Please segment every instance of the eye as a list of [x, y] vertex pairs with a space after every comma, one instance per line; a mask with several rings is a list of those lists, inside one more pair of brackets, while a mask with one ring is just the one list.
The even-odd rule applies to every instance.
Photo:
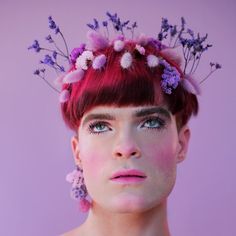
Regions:
[[110, 130], [107, 123], [106, 122], [96, 121], [96, 122], [89, 124], [89, 128], [88, 128], [90, 133], [97, 134], [99, 134], [107, 131]]
[[142, 126], [143, 127], [145, 127], [151, 129], [159, 129], [164, 128], [166, 123], [165, 122], [164, 120], [158, 117], [153, 117], [146, 119]]

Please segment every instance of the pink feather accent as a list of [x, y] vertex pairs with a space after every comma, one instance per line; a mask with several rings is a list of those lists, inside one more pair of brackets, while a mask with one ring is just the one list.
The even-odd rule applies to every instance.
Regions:
[[185, 75], [182, 81], [182, 84], [185, 89], [190, 93], [197, 95], [200, 95], [201, 93], [201, 91], [199, 83], [190, 75]]
[[149, 40], [149, 39], [145, 34], [141, 33], [137, 38], [137, 43], [141, 45], [142, 46], [146, 46], [148, 44]]
[[73, 83], [77, 82], [82, 79], [84, 75], [84, 71], [82, 69], [79, 69], [72, 71], [67, 74], [63, 79], [63, 83], [69, 84], [67, 83]]
[[107, 47], [108, 47], [109, 43], [108, 39], [105, 37], [100, 33], [96, 31], [88, 31], [87, 35], [88, 41], [88, 46], [90, 50], [95, 51], [100, 50], [98, 49], [103, 49]]
[[86, 199], [81, 199], [79, 202], [79, 207], [80, 211], [85, 212], [86, 212], [90, 209], [91, 205], [91, 203]]
[[59, 98], [60, 103], [63, 103], [68, 101], [70, 96], [70, 92], [67, 90], [65, 89], [60, 93]]
[[168, 48], [161, 50], [162, 55], [166, 57], [167, 61], [168, 59], [170, 60], [177, 64], [180, 68], [182, 63], [182, 59], [180, 55], [181, 54], [179, 54], [174, 50], [176, 49], [171, 48]]
[[61, 87], [63, 83], [63, 79], [65, 75], [65, 73], [64, 73], [59, 76], [53, 81], [54, 85], [59, 87], [60, 85]]

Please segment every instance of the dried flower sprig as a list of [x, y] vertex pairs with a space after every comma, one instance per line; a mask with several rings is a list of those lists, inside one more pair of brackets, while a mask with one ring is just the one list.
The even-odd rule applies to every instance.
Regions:
[[[132, 23], [131, 27], [129, 24], [131, 22], [128, 20], [122, 22], [120, 18], [117, 14], [118, 13], [112, 14], [110, 12], [106, 12], [106, 16], [108, 17], [108, 20], [104, 20], [102, 23], [102, 26], [106, 29], [107, 37], [108, 39], [109, 37], [109, 31], [108, 26], [109, 28], [109, 22], [111, 22], [113, 27], [115, 31], [119, 33], [120, 32], [124, 37], [125, 33], [125, 30], [127, 30], [131, 32], [132, 38], [134, 37], [134, 29], [137, 28], [137, 22]], [[91, 29], [96, 31], [100, 29], [100, 25], [97, 19], [93, 18], [93, 23], [88, 23], [87, 26]]]
[[[52, 18], [50, 15], [48, 18], [49, 29], [54, 30], [55, 35], [59, 35], [62, 39], [65, 47], [66, 52], [65, 52], [57, 46], [56, 42], [50, 34], [49, 35], [45, 37], [45, 39], [49, 44], [53, 44], [54, 48], [54, 49], [49, 48], [41, 47], [38, 40], [34, 40], [34, 41], [32, 45], [28, 47], [29, 50], [33, 49], [36, 53], [38, 53], [42, 51], [46, 51], [52, 55], [46, 54], [42, 60], [40, 60], [40, 64], [42, 64], [54, 69], [57, 75], [60, 73], [65, 72], [65, 66], [58, 63], [58, 57], [59, 55], [62, 59], [66, 59], [69, 64], [72, 64], [71, 59], [69, 55], [69, 50], [65, 39], [59, 27]], [[44, 80], [51, 88], [60, 93], [60, 91], [55, 88], [50, 82], [46, 80], [46, 68], [41, 68], [43, 69], [38, 69], [34, 71], [34, 74], [38, 76]]]
[[[182, 46], [182, 50], [184, 59], [184, 64], [183, 73], [190, 75], [194, 74], [199, 65], [199, 63], [203, 53], [207, 51], [212, 45], [206, 43], [208, 35], [201, 37], [199, 33], [196, 36], [191, 29], [187, 28], [186, 30], [186, 23], [185, 19], [181, 16], [181, 25], [179, 30], [177, 25], [171, 25], [166, 18], [162, 18], [161, 30], [158, 35], [158, 40], [161, 42], [169, 37], [169, 47], [176, 48], [174, 47]], [[221, 66], [217, 66], [213, 71], [211, 68], [211, 72], [208, 75], [202, 82], [206, 80], [214, 71], [221, 68]], [[218, 63], [215, 64], [219, 65]]]
[[[141, 34], [134, 39], [136, 43], [135, 49], [146, 61], [147, 65], [151, 68], [161, 65], [164, 69], [161, 78], [161, 87], [164, 92], [170, 95], [180, 82], [187, 91], [196, 95], [200, 94], [200, 84], [206, 80], [212, 73], [221, 68], [220, 63], [210, 63], [211, 69], [209, 73], [203, 80], [199, 82], [192, 77], [198, 66], [203, 53], [213, 46], [206, 43], [208, 35], [201, 37], [199, 33], [195, 35], [191, 29], [186, 28], [186, 20], [182, 17], [180, 26], [170, 24], [166, 18], [162, 18], [161, 29], [156, 39]], [[48, 52], [40, 62], [42, 64], [54, 69], [57, 74], [63, 72], [64, 75], [60, 77], [56, 81], [59, 85], [75, 83], [83, 79], [86, 70], [92, 65], [93, 69], [98, 70], [102, 70], [106, 65], [107, 59], [104, 54], [97, 55], [93, 53], [112, 45], [115, 51], [120, 52], [124, 49], [125, 45], [129, 38], [125, 35], [126, 31], [130, 31], [133, 39], [134, 35], [134, 31], [138, 24], [135, 22], [130, 25], [130, 21], [121, 21], [117, 14], [112, 14], [107, 11], [106, 16], [109, 18], [101, 23], [96, 19], [93, 19], [93, 23], [88, 23], [87, 26], [91, 29], [87, 35], [88, 40], [86, 44], [81, 44], [78, 48], [74, 48], [69, 56], [67, 43], [60, 29], [51, 16], [48, 17], [49, 27], [55, 34], [60, 36], [63, 40], [66, 52], [62, 50], [57, 46], [56, 42], [50, 34], [45, 38], [48, 43], [53, 45], [55, 49], [41, 47], [37, 39], [28, 49], [32, 49], [37, 53], [44, 51]], [[70, 95], [70, 91], [66, 89], [60, 92], [46, 80], [45, 75], [46, 68], [35, 70], [34, 74], [41, 78], [52, 88], [60, 94], [59, 99], [62, 103], [68, 101]], [[133, 55], [129, 52], [124, 52], [119, 65], [124, 69], [128, 69], [132, 66], [133, 60]], [[161, 53], [160, 57], [151, 54], [146, 55], [145, 45], [151, 44]], [[64, 73], [66, 68], [58, 62], [58, 57], [62, 58], [67, 60], [72, 69], [68, 73]], [[173, 48], [182, 47], [184, 62], [183, 70], [180, 68], [181, 64], [181, 59], [179, 55], [175, 54]], [[118, 34], [115, 38], [109, 40], [109, 26], [113, 27], [114, 31]], [[169, 39], [169, 47], [162, 43], [162, 41]], [[175, 62], [175, 67], [170, 64], [168, 60]], [[105, 30], [103, 35], [101, 29]]]

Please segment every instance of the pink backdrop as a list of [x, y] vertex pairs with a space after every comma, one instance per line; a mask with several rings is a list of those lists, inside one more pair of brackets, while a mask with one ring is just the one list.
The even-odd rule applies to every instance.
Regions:
[[85, 215], [78, 213], [75, 202], [70, 199], [69, 194], [70, 185], [65, 182], [65, 175], [74, 168], [70, 146], [70, 139], [72, 132], [65, 127], [60, 117], [58, 95], [41, 81], [32, 75], [38, 61], [34, 53], [27, 52], [27, 47], [32, 43], [33, 39], [41, 39], [48, 34], [47, 23], [47, 18], [50, 14], [56, 19], [71, 46], [77, 46], [85, 40], [86, 24], [94, 17], [102, 18], [106, 10], [117, 12], [126, 19], [138, 20], [139, 30], [151, 35], [159, 31], [161, 16], [168, 17], [171, 22], [176, 22], [184, 15], [190, 27], [204, 34], [208, 32], [210, 41], [215, 45], [203, 59], [200, 68], [200, 74], [205, 75], [208, 71], [207, 61], [220, 61], [224, 68], [203, 84], [203, 94], [200, 98], [200, 109], [199, 118], [191, 120], [192, 135], [191, 144], [187, 160], [179, 165], [176, 185], [169, 200], [168, 213], [172, 235], [177, 236], [209, 236], [236, 235], [235, 221], [236, 217], [236, 198], [235, 181], [236, 177], [235, 138], [236, 129], [235, 94], [236, 85], [235, 72], [235, 42], [236, 32], [235, 1], [231, 0], [180, 0], [112, 1], [104, 0], [96, 1], [54, 0], [26, 1], [0, 0], [0, 27], [1, 31], [0, 44], [1, 49], [0, 104], [0, 156], [0, 235], [8, 236], [19, 235], [25, 236], [58, 235], [76, 226], [85, 219]]

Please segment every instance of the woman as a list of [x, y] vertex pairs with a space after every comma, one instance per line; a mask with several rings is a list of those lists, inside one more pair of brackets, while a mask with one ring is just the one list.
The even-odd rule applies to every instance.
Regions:
[[[166, 236], [170, 235], [167, 218], [167, 199], [175, 184], [177, 164], [181, 163], [186, 157], [190, 135], [188, 124], [190, 117], [198, 113], [198, 102], [196, 96], [199, 92], [199, 86], [192, 76], [198, 65], [200, 56], [211, 45], [203, 46], [206, 38], [195, 37], [192, 31], [185, 29], [185, 22], [183, 18], [180, 30], [169, 24], [166, 18], [162, 20], [162, 27], [157, 39], [152, 38], [141, 35], [134, 37], [134, 30], [137, 26], [135, 22], [131, 27], [128, 21], [122, 23], [118, 16], [107, 13], [109, 21], [118, 33], [113, 39], [109, 39], [109, 34], [102, 34], [96, 19], [93, 24], [87, 25], [93, 30], [88, 33], [88, 42], [73, 50], [69, 59], [72, 65], [70, 71], [61, 77], [62, 89], [60, 97], [63, 118], [67, 126], [74, 130], [75, 134], [71, 140], [71, 145], [76, 169], [66, 177], [72, 185], [71, 196], [79, 201], [81, 210], [89, 211], [86, 221], [79, 227], [62, 235], [69, 236], [91, 236], [119, 235], [150, 236], [155, 235]], [[182, 45], [184, 54], [184, 61], [183, 66], [179, 55], [172, 51], [178, 45]], [[161, 41], [169, 35], [174, 43], [173, 47], [167, 47]], [[124, 32], [125, 28], [132, 33], [132, 37], [127, 37]], [[218, 64], [211, 63], [212, 70], [220, 68]], [[103, 21], [102, 26], [108, 30], [108, 21]], [[51, 20], [51, 27], [57, 29], [55, 22]], [[187, 33], [190, 39], [183, 37]], [[90, 195], [90, 200], [85, 198]]]

